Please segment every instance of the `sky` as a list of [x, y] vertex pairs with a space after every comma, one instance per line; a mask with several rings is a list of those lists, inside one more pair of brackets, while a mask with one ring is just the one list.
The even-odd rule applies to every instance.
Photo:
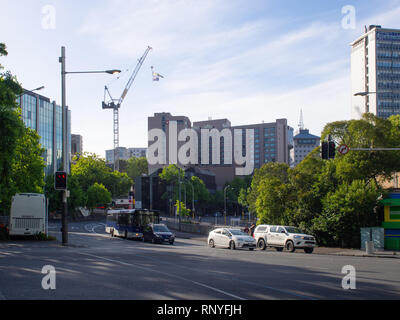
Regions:
[[[400, 28], [400, 0], [325, 1], [269, 0], [101, 0], [92, 1], [63, 0], [0, 0], [0, 42], [7, 44], [8, 56], [0, 58], [0, 63], [13, 73], [24, 88], [29, 90], [42, 86], [46, 88], [39, 93], [61, 104], [61, 66], [58, 60], [62, 45], [66, 47], [67, 71], [121, 69], [121, 75], [95, 74], [67, 74], [67, 103], [72, 113], [72, 133], [83, 135], [83, 150], [105, 157], [105, 150], [113, 149], [113, 110], [102, 110], [106, 84], [114, 98], [119, 98], [138, 61], [149, 45], [153, 48], [148, 55], [120, 110], [120, 147], [147, 147], [147, 118], [159, 112], [188, 116], [193, 121], [227, 118], [235, 125], [253, 124], [286, 118], [290, 126], [297, 129], [302, 108], [305, 126], [312, 134], [319, 135], [327, 123], [340, 120], [350, 120], [351, 113], [350, 43], [363, 34], [365, 25], [380, 25], [387, 28]], [[152, 81], [151, 65], [164, 77], [158, 82]]]

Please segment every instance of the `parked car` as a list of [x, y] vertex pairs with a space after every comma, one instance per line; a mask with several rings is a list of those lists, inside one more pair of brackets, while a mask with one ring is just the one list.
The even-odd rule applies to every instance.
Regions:
[[256, 247], [256, 242], [254, 238], [245, 233], [239, 229], [223, 228], [217, 228], [210, 232], [208, 238], [208, 243], [211, 248], [218, 247], [222, 247], [229, 248], [233, 250], [237, 248], [243, 248], [243, 249], [247, 248], [250, 250], [254, 250]]
[[143, 236], [143, 241], [148, 241], [154, 243], [162, 243], [166, 242], [172, 245], [174, 244], [175, 239], [175, 235], [168, 229], [166, 225], [162, 224], [150, 224], [144, 229]]
[[315, 238], [311, 235], [304, 234], [301, 230], [295, 227], [286, 226], [266, 225], [260, 225], [255, 229], [254, 236], [258, 248], [264, 250], [268, 247], [274, 247], [278, 251], [283, 251], [284, 247], [288, 252], [293, 252], [297, 249], [303, 249], [307, 253], [312, 253], [314, 249], [316, 243]]

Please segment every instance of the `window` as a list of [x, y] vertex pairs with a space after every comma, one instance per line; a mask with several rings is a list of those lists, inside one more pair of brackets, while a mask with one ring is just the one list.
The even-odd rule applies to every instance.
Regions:
[[271, 227], [270, 230], [270, 232], [274, 232], [272, 233], [276, 232], [277, 227]]

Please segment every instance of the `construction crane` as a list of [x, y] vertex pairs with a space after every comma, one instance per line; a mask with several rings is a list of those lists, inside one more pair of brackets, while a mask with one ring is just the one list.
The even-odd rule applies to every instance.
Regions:
[[[105, 86], [104, 99], [102, 106], [103, 109], [113, 109], [113, 124], [114, 158], [114, 170], [119, 172], [119, 113], [119, 109], [136, 77], [147, 56], [149, 52], [152, 49], [149, 45], [142, 57], [138, 61], [138, 63], [131, 76], [125, 88], [122, 93], [121, 97], [118, 99], [113, 99], [109, 90], [107, 86]], [[106, 103], [106, 96], [108, 93], [109, 99]]]

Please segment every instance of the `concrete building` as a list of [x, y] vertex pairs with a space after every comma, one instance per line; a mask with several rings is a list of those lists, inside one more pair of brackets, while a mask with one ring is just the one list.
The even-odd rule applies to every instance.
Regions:
[[[386, 118], [395, 114], [400, 114], [400, 30], [394, 29], [387, 29], [379, 26], [372, 25], [365, 29], [365, 33], [353, 42], [351, 44], [351, 70], [352, 92], [352, 119], [359, 119], [363, 113], [368, 112], [375, 114], [379, 117]], [[361, 92], [369, 92], [370, 94], [362, 96], [354, 96], [354, 94]]]
[[320, 146], [320, 137], [310, 134], [308, 129], [300, 129], [300, 132], [294, 138], [294, 166], [296, 166], [311, 152], [316, 148]]
[[[200, 160], [202, 152], [201, 129], [216, 129], [220, 132], [225, 129], [229, 129], [234, 141], [234, 129], [242, 130], [243, 135], [242, 140], [242, 152], [244, 156], [246, 152], [246, 142], [243, 138], [247, 129], [254, 129], [254, 151], [250, 156], [254, 162], [254, 168], [260, 168], [264, 163], [273, 162], [290, 163], [290, 151], [293, 147], [293, 129], [287, 123], [287, 119], [279, 119], [275, 122], [271, 123], [264, 123], [249, 125], [231, 126], [231, 122], [227, 119], [208, 120], [204, 121], [194, 122], [192, 127], [189, 118], [182, 116], [173, 116], [169, 113], [157, 113], [152, 117], [148, 117], [148, 130], [157, 129], [161, 129], [166, 135], [166, 159], [167, 164], [175, 162], [170, 158], [169, 151], [169, 121], [177, 121], [179, 133], [182, 129], [191, 128], [198, 132], [198, 154], [199, 160], [197, 165], [188, 165], [197, 167], [214, 173], [216, 182], [217, 189], [222, 189], [226, 182], [232, 181], [236, 175], [236, 169], [240, 167], [235, 162], [228, 164], [224, 163], [225, 149], [225, 138], [221, 136], [218, 142], [215, 145], [210, 137], [209, 150], [208, 154], [209, 158], [208, 164], [202, 164]], [[213, 163], [212, 155], [219, 146], [220, 164]], [[151, 173], [166, 165], [156, 164], [158, 165], [149, 165], [149, 172]], [[178, 149], [187, 142], [181, 141], [177, 143]], [[176, 164], [179, 159], [174, 159]], [[153, 143], [149, 142], [149, 146]], [[183, 167], [180, 163], [178, 164]]]
[[[46, 164], [45, 173], [46, 176], [59, 170], [62, 166], [62, 136], [63, 132], [62, 117], [62, 107], [57, 105], [55, 101], [51, 102], [49, 98], [27, 90], [24, 90], [24, 94], [18, 98], [18, 102], [21, 107], [22, 115], [22, 119], [26, 127], [28, 127], [36, 131], [40, 137], [40, 143], [45, 150], [43, 157]], [[68, 163], [66, 171], [70, 171], [71, 149], [71, 113], [67, 106], [67, 127], [63, 130], [67, 130], [67, 163]]]
[[[130, 148], [120, 147], [118, 148], [119, 152], [119, 159], [122, 160], [128, 160], [133, 157], [138, 157], [136, 158], [142, 157], [146, 157], [147, 149], [148, 148]], [[106, 150], [106, 163], [110, 165], [110, 164], [114, 164], [114, 149], [110, 150]]]
[[81, 155], [83, 154], [83, 139], [81, 135], [77, 135], [73, 134], [71, 136], [71, 152], [72, 156]]

